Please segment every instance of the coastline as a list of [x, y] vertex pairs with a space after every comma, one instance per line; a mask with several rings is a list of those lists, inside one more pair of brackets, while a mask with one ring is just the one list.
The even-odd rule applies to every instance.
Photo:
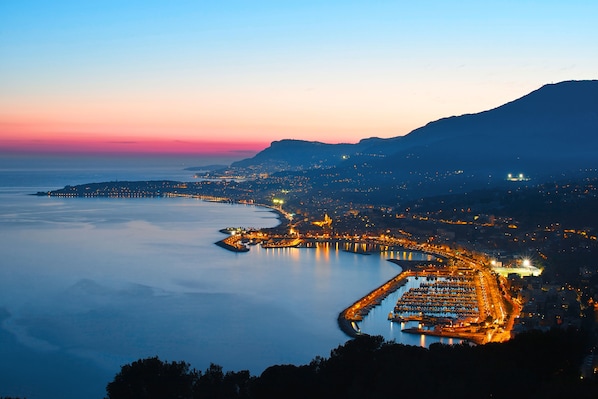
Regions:
[[[241, 237], [231, 233], [236, 230], [242, 230], [242, 228], [234, 228], [229, 227], [218, 230], [224, 234], [228, 234], [229, 236], [225, 238], [214, 243], [216, 245], [224, 249], [228, 250], [232, 252], [239, 253], [249, 252], [250, 249], [241, 241]], [[274, 212], [277, 216], [278, 224], [270, 228], [277, 228], [284, 223], [283, 222], [286, 217], [283, 212], [275, 208], [260, 204], [248, 204], [240, 202], [234, 202], [234, 204], [243, 205], [249, 205], [254, 206], [260, 208], [264, 208], [268, 210], [268, 212]]]
[[[388, 260], [402, 267], [401, 273], [366, 295], [341, 312], [337, 318], [338, 327], [348, 336], [352, 338], [362, 334], [357, 323], [367, 315], [371, 309], [380, 304], [384, 298], [405, 284], [407, 277], [417, 276], [416, 268], [424, 263], [428, 266], [445, 266], [444, 262], [447, 258], [436, 253], [423, 251], [419, 247], [417, 251], [436, 256], [436, 260], [416, 261], [389, 259]], [[269, 212], [274, 212], [278, 221], [277, 225], [269, 228], [273, 232], [289, 223], [292, 217], [279, 207], [251, 202], [229, 200], [224, 201], [220, 198], [209, 197], [192, 194], [170, 193], [163, 195], [169, 197], [187, 197], [196, 198], [206, 202], [226, 202], [239, 205], [249, 205], [263, 208]], [[224, 233], [229, 233], [229, 236], [214, 243], [221, 248], [236, 253], [249, 252], [248, 241], [243, 239], [241, 234], [236, 234], [229, 228], [219, 230]], [[471, 338], [472, 334], [463, 332], [430, 330], [418, 328], [404, 332], [416, 334], [423, 334], [439, 336], [451, 336], [456, 338], [467, 339], [475, 342], [475, 338]], [[63, 194], [57, 196], [64, 197], [81, 196], [86, 197], [90, 195], [82, 195], [78, 192], [71, 192], [72, 186], [65, 186]], [[345, 250], [345, 252], [364, 255], [371, 255], [368, 250]], [[43, 193], [38, 191], [37, 195], [48, 195], [53, 196], [53, 192]], [[138, 196], [134, 194], [122, 197], [134, 198], [143, 197], [143, 195]], [[462, 335], [470, 335], [465, 337]]]

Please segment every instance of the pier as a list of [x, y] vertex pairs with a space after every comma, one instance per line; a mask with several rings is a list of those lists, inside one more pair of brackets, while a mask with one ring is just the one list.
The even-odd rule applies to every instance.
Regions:
[[234, 234], [222, 240], [216, 242], [215, 244], [223, 248], [233, 252], [247, 252], [250, 250], [242, 243], [242, 239], [240, 235]]
[[363, 317], [367, 315], [372, 308], [380, 304], [384, 298], [401, 287], [406, 284], [407, 278], [411, 276], [415, 276], [415, 272], [411, 271], [404, 271], [387, 282], [369, 293], [344, 310], [339, 314], [338, 321], [340, 329], [350, 337], [354, 337], [362, 333], [356, 327], [356, 322], [363, 320]]

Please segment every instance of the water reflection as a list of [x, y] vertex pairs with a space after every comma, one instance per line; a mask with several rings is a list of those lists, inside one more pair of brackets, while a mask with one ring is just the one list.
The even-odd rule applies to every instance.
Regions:
[[[144, 357], [157, 355], [168, 360], [186, 360], [199, 369], [204, 369], [213, 361], [228, 370], [249, 369], [254, 375], [273, 364], [307, 364], [316, 356], [327, 356], [331, 349], [345, 342], [347, 338], [338, 328], [336, 319], [340, 311], [368, 292], [395, 276], [401, 269], [387, 261], [389, 253], [365, 255], [346, 252], [341, 244], [319, 244], [312, 248], [263, 249], [258, 244], [243, 254], [228, 252], [213, 244], [224, 236], [217, 230], [229, 226], [273, 226], [278, 223], [275, 214], [253, 207], [206, 203], [190, 199], [76, 199], [70, 200], [13, 195], [0, 197], [0, 252], [3, 256], [3, 266], [0, 270], [0, 346], [9, 349], [0, 359], [0, 368], [12, 371], [0, 377], [0, 385], [4, 386], [19, 375], [30, 375], [30, 363], [49, 355], [39, 348], [51, 348], [52, 367], [76, 363], [80, 373], [97, 376], [97, 383], [90, 385], [89, 378], [80, 380], [99, 391], [91, 395], [81, 387], [66, 385], [73, 391], [61, 397], [101, 397], [108, 376], [113, 376], [122, 364]], [[388, 327], [387, 312], [381, 316], [385, 329], [394, 331], [393, 339], [401, 336], [398, 326]], [[391, 257], [413, 259], [419, 256], [406, 251], [398, 251]], [[41, 372], [30, 376], [40, 381], [47, 379]], [[77, 380], [78, 374], [69, 368], [71, 379]], [[409, 339], [399, 338], [400, 342], [419, 344]], [[354, 248], [369, 250], [361, 244]]]
[[[405, 285], [389, 295], [377, 306], [372, 309], [359, 324], [361, 331], [367, 334], [374, 335], [382, 335], [387, 341], [394, 340], [398, 342], [413, 345], [420, 345], [425, 342], [426, 346], [436, 342], [448, 343], [447, 338], [442, 337], [428, 336], [423, 340], [419, 335], [403, 332], [401, 331], [413, 327], [419, 327], [417, 322], [403, 322], [397, 323], [388, 321], [388, 315], [393, 312], [398, 299], [406, 292], [410, 289], [419, 287], [425, 280], [412, 278], [408, 278]], [[402, 251], [398, 253], [404, 260], [418, 260], [426, 258], [428, 255], [415, 252]], [[450, 342], [461, 343], [460, 339], [455, 339]]]

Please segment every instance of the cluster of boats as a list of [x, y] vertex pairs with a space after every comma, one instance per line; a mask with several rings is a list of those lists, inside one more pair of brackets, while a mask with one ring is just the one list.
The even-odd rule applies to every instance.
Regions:
[[478, 296], [473, 276], [452, 276], [447, 278], [428, 279], [417, 287], [411, 288], [399, 298], [394, 309], [389, 315], [390, 320], [399, 322], [410, 321], [431, 321], [444, 324], [448, 322], [459, 321], [473, 321], [479, 318]]

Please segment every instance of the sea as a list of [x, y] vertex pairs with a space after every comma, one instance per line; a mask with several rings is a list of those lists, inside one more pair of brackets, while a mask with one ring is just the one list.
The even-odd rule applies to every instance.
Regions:
[[[279, 364], [307, 364], [317, 356], [328, 356], [330, 351], [350, 339], [338, 328], [337, 319], [340, 312], [364, 295], [400, 273], [401, 268], [387, 259], [426, 259], [427, 255], [402, 250], [368, 255], [345, 252], [334, 247], [267, 249], [255, 245], [246, 253], [232, 253], [213, 244], [226, 236], [218, 230], [228, 227], [273, 227], [280, 223], [276, 213], [267, 208], [246, 205], [214, 203], [188, 198], [116, 199], [80, 198], [55, 198], [30, 194], [88, 182], [165, 179], [192, 182], [194, 173], [184, 168], [202, 160], [97, 158], [39, 157], [3, 157], [0, 161], [0, 396], [16, 396], [31, 399], [104, 398], [106, 385], [124, 365], [142, 358], [157, 356], [164, 361], [187, 361], [194, 369], [205, 370], [212, 362], [232, 371], [248, 370], [256, 376], [269, 366]], [[383, 335], [387, 340], [424, 347], [434, 342], [452, 343], [452, 340], [401, 333], [401, 326], [386, 320], [400, 293], [416, 282], [411, 281], [373, 310], [360, 325], [363, 333]]]

